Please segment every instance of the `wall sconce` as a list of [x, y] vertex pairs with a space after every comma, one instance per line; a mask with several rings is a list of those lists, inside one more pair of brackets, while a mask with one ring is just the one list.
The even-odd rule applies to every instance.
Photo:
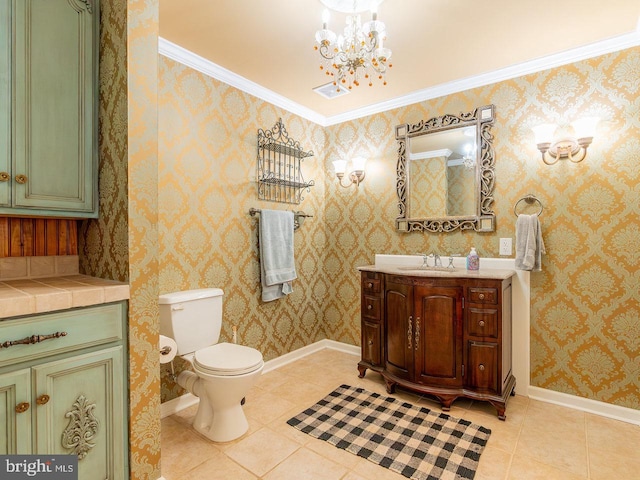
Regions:
[[365, 177], [365, 169], [366, 159], [363, 157], [356, 157], [352, 159], [353, 170], [349, 174], [350, 183], [344, 185], [342, 181], [347, 169], [347, 160], [339, 160], [333, 161], [335, 172], [341, 186], [347, 188], [354, 184], [358, 187]]
[[534, 132], [537, 147], [542, 154], [543, 162], [548, 165], [552, 165], [561, 159], [568, 159], [575, 163], [581, 162], [586, 156], [588, 146], [591, 144], [594, 134], [596, 126], [601, 118], [597, 117], [586, 117], [573, 122], [572, 125], [575, 133], [575, 137], [565, 137], [558, 139], [554, 139], [554, 134], [557, 128], [556, 124], [544, 124], [531, 128]]

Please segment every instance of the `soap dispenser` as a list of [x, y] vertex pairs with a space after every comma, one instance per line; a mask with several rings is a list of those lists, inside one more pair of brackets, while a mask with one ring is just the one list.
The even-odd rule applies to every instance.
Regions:
[[476, 251], [475, 247], [471, 247], [471, 250], [467, 257], [467, 263], [466, 261], [467, 269], [467, 270], [474, 271], [480, 270], [479, 269], [479, 257]]

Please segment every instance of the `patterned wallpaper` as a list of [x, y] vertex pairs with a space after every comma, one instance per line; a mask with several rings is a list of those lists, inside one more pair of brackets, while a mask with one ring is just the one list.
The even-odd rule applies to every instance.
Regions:
[[[526, 193], [536, 194], [546, 207], [541, 219], [547, 252], [541, 273], [532, 273], [532, 385], [637, 409], [640, 405], [637, 356], [640, 334], [640, 298], [637, 267], [640, 239], [640, 180], [637, 166], [640, 150], [640, 47], [323, 128], [160, 56], [159, 127], [159, 289], [161, 293], [188, 288], [219, 286], [225, 290], [223, 340], [229, 340], [232, 325], [237, 325], [240, 342], [261, 349], [268, 360], [325, 337], [354, 345], [360, 343], [358, 266], [373, 263], [375, 253], [415, 253], [466, 254], [473, 245], [482, 256], [498, 257], [498, 238], [515, 236], [514, 204]], [[497, 215], [496, 233], [455, 232], [446, 234], [398, 233], [392, 228], [398, 212], [395, 185], [397, 150], [393, 127], [448, 113], [458, 114], [491, 103], [496, 105], [496, 120], [493, 129], [497, 176], [494, 209]], [[298, 208], [314, 215], [296, 234], [296, 260], [300, 277], [294, 284], [294, 293], [286, 299], [263, 305], [259, 300], [256, 220], [247, 215], [248, 208], [286, 208], [290, 206], [257, 201], [254, 182], [257, 128], [270, 128], [281, 115], [291, 136], [316, 153], [302, 166], [306, 177], [317, 182]], [[578, 116], [599, 114], [603, 119], [585, 162], [544, 166], [534, 144], [531, 126], [552, 121], [564, 126]], [[333, 159], [367, 156], [367, 177], [359, 188], [341, 189], [332, 172]], [[162, 402], [181, 392], [162, 376]]]
[[100, 219], [82, 221], [79, 234], [81, 272], [95, 276], [129, 282], [131, 291], [129, 306], [129, 394], [130, 478], [155, 480], [160, 477], [160, 430], [159, 365], [157, 351], [158, 320], [157, 291], [157, 69], [158, 0], [102, 0], [101, 7], [99, 134], [100, 168]]
[[434, 217], [442, 217], [447, 215], [448, 182], [446, 157], [443, 156], [417, 160], [411, 160], [409, 164], [409, 192], [426, 192], [421, 198], [410, 194], [408, 207], [411, 217], [417, 218]]

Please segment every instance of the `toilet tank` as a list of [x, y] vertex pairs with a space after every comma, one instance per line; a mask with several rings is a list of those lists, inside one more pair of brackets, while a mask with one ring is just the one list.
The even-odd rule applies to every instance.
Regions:
[[223, 290], [216, 288], [207, 288], [163, 294], [159, 296], [160, 324], [160, 334], [173, 338], [176, 342], [178, 347], [178, 355], [184, 355], [217, 343], [220, 335], [222, 316], [222, 306]]

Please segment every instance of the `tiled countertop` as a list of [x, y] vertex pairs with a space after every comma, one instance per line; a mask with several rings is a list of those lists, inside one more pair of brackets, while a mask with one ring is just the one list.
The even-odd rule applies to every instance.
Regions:
[[34, 314], [112, 302], [129, 299], [129, 284], [78, 274], [40, 278], [8, 280], [0, 281], [0, 319], [24, 315]]

